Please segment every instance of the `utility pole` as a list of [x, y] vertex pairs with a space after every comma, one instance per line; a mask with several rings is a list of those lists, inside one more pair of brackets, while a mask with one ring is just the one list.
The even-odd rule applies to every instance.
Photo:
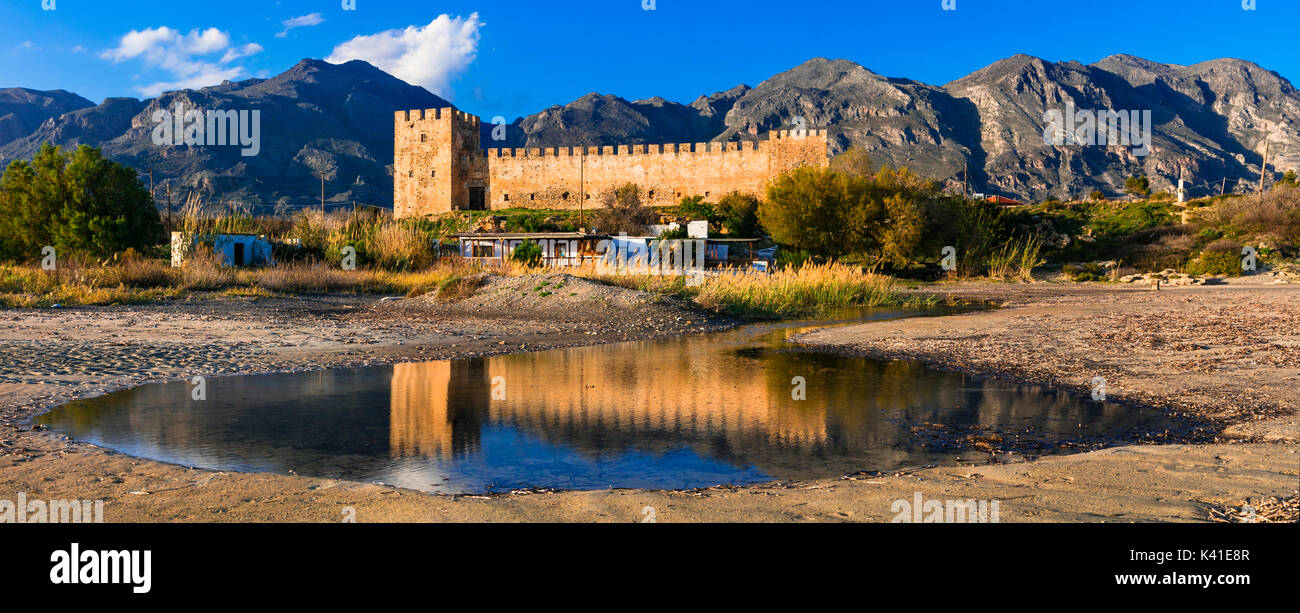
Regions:
[[585, 185], [585, 160], [587, 149], [584, 145], [580, 159], [580, 229], [586, 230], [584, 205], [586, 200]]
[[167, 213], [168, 226], [169, 230], [173, 228], [172, 219], [172, 205], [171, 186], [170, 181], [167, 186]]
[[1263, 159], [1261, 165], [1261, 171], [1259, 187], [1259, 192], [1261, 195], [1264, 190], [1265, 177], [1268, 160], [1269, 148], [1270, 142], [1266, 139]]
[[1177, 189], [1177, 202], [1180, 204], [1186, 204], [1186, 196], [1184, 178], [1184, 168], [1180, 163], [1179, 173], [1179, 177]]
[[968, 193], [968, 161], [964, 160], [963, 169], [963, 199], [964, 201]]
[[1222, 179], [1220, 196], [1224, 195], [1226, 191], [1226, 176]]
[[321, 184], [321, 188], [320, 195], [322, 215], [325, 216], [325, 203], [324, 188], [324, 184], [325, 178], [323, 170], [320, 175]]

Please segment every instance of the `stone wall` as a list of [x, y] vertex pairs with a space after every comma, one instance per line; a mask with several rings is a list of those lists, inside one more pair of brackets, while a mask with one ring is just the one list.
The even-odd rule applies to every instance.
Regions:
[[479, 118], [453, 109], [398, 112], [395, 123], [394, 208], [397, 218], [470, 209], [472, 189], [483, 188], [486, 209], [519, 208], [570, 209], [603, 207], [603, 195], [628, 182], [639, 185], [643, 203], [653, 206], [676, 205], [683, 197], [699, 195], [712, 202], [728, 192], [739, 191], [762, 196], [770, 179], [799, 165], [828, 166], [826, 131], [820, 130], [773, 132], [763, 141], [515, 149], [479, 149]]

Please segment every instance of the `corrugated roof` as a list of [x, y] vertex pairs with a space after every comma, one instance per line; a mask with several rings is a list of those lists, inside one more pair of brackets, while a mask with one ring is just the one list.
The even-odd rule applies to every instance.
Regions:
[[451, 235], [455, 238], [466, 239], [604, 239], [611, 238], [611, 236], [602, 234], [591, 234], [576, 232], [558, 232], [508, 233], [463, 233]]

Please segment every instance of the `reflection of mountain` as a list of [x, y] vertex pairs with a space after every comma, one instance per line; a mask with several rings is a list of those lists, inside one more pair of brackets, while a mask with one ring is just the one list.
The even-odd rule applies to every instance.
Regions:
[[[1123, 425], [1135, 415], [1118, 407], [1088, 405], [1068, 395], [967, 380], [960, 374], [932, 371], [916, 363], [875, 361], [811, 353], [783, 352], [733, 352], [705, 339], [646, 342], [637, 347], [614, 345], [462, 361], [397, 365], [392, 373], [391, 454], [395, 457], [419, 455], [446, 457], [476, 449], [484, 425], [517, 429], [548, 443], [595, 457], [628, 451], [662, 453], [688, 446], [700, 455], [782, 476], [824, 474], [828, 465], [847, 471], [869, 466], [898, 466], [927, 453], [899, 422], [935, 421], [955, 428], [979, 424], [1017, 429], [1033, 424], [1041, 431], [1072, 433], [1080, 423], [1091, 423], [1094, 430]], [[802, 375], [808, 384], [806, 400], [793, 401], [791, 379]], [[505, 380], [505, 399], [489, 400], [493, 378]]]

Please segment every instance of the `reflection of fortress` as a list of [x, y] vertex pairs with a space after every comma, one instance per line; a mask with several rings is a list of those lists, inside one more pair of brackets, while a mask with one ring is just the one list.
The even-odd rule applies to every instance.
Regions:
[[[962, 375], [924, 371], [914, 363], [861, 361], [848, 370], [818, 361], [845, 358], [799, 353], [761, 353], [743, 357], [704, 343], [692, 347], [693, 339], [681, 339], [679, 344], [646, 343], [644, 352], [624, 346], [605, 346], [457, 361], [395, 365], [391, 387], [390, 453], [396, 456], [428, 456], [446, 458], [475, 452], [484, 426], [504, 425], [590, 455], [622, 450], [659, 451], [689, 445], [702, 455], [789, 474], [808, 468], [806, 458], [812, 455], [854, 463], [845, 470], [856, 470], [864, 459], [891, 466], [918, 442], [903, 429], [885, 421], [904, 411], [909, 420], [942, 420], [952, 426], [980, 423], [996, 426], [1018, 417], [1031, 417], [1050, 428], [1053, 418], [1072, 427], [1084, 420], [1081, 405], [1064, 394], [1055, 397], [962, 383]], [[805, 374], [809, 388], [806, 401], [791, 400], [791, 374]], [[504, 400], [490, 400], [493, 378], [502, 377], [506, 383]], [[977, 409], [958, 418], [946, 410], [958, 407]]]

